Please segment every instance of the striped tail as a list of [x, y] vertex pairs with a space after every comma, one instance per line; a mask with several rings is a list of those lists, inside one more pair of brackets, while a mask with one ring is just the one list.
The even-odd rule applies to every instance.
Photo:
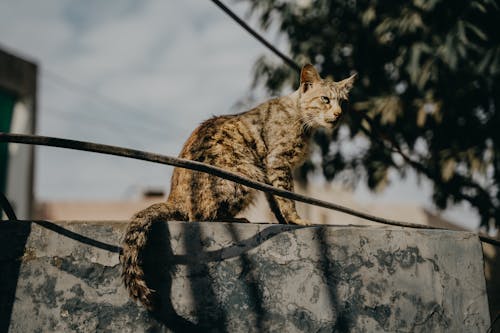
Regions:
[[120, 259], [122, 266], [122, 279], [130, 295], [134, 300], [138, 300], [149, 310], [153, 310], [157, 304], [157, 297], [154, 290], [150, 289], [146, 284], [143, 267], [143, 252], [147, 243], [148, 236], [153, 224], [158, 221], [166, 221], [174, 219], [179, 219], [180, 213], [171, 207], [168, 202], [155, 204], [141, 211], [134, 215], [129, 224], [123, 242], [123, 251]]

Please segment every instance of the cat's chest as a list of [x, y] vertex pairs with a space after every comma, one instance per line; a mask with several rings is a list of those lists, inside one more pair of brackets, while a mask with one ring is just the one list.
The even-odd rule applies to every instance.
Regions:
[[290, 163], [294, 166], [301, 164], [306, 160], [309, 155], [310, 147], [310, 139], [301, 137], [296, 140], [291, 142], [290, 149], [289, 147], [290, 153], [289, 152], [290, 157]]
[[300, 135], [293, 136], [284, 134], [280, 139], [275, 141], [269, 148], [269, 152], [268, 161], [274, 164], [284, 164], [292, 166], [290, 167], [295, 167], [303, 163], [308, 156], [309, 155], [310, 139], [307, 137]]

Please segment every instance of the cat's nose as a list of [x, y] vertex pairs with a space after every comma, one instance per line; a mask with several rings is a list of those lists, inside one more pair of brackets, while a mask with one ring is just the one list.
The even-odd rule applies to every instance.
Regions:
[[333, 110], [333, 114], [335, 118], [338, 118], [342, 112], [342, 108], [341, 110], [340, 106], [336, 105], [333, 109], [332, 112]]

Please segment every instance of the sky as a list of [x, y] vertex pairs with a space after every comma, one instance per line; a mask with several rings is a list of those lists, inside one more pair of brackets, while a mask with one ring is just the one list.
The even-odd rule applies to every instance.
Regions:
[[[235, 24], [210, 1], [191, 0], [175, 1], [148, 0], [140, 1], [129, 0], [113, 1], [88, 0], [84, 1], [54, 0], [5, 0], [0, 3], [0, 47], [36, 62], [39, 66], [38, 117], [37, 134], [116, 145], [176, 156], [192, 130], [205, 119], [214, 115], [240, 112], [253, 106], [257, 102], [249, 100], [255, 60], [262, 55], [273, 57], [265, 48]], [[136, 197], [146, 188], [168, 189], [172, 168], [134, 160], [46, 147], [37, 147], [35, 195], [39, 200], [124, 200]], [[392, 174], [390, 187], [382, 193], [371, 193], [362, 185], [354, 191], [356, 199], [365, 202], [412, 202], [432, 209], [431, 184], [411, 174], [404, 180]], [[477, 226], [477, 216], [465, 205], [445, 212], [444, 216], [462, 225]], [[286, 53], [286, 42], [272, 31], [262, 34]], [[226, 2], [239, 15], [245, 17], [247, 11], [244, 3]], [[261, 89], [253, 93], [263, 101], [266, 97]], [[256, 28], [255, 18], [249, 18], [250, 24]]]

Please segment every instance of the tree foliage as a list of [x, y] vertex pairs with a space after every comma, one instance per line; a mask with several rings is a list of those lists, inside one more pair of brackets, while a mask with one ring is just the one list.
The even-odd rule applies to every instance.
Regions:
[[[332, 75], [340, 79], [355, 71], [360, 77], [350, 97], [348, 117], [344, 130], [335, 132], [331, 138], [321, 134], [317, 137], [322, 153], [322, 170], [327, 179], [340, 178], [353, 182], [359, 179], [366, 179], [370, 189], [381, 188], [386, 182], [389, 169], [404, 174], [410, 167], [433, 182], [433, 200], [441, 209], [454, 202], [467, 201], [478, 210], [483, 226], [494, 220], [500, 225], [500, 74], [500, 12], [498, 2], [489, 0], [413, 0], [409, 1], [379, 0], [305, 0], [297, 1], [257, 0], [248, 2], [253, 15], [257, 15], [262, 29], [274, 26], [289, 40], [289, 53], [298, 63], [312, 62], [321, 72], [322, 76]], [[261, 57], [255, 65], [255, 85], [263, 84], [271, 94], [277, 93], [297, 80], [297, 73], [273, 57]], [[370, 140], [355, 155], [330, 142], [340, 140], [340, 132], [352, 139], [364, 136]]]

